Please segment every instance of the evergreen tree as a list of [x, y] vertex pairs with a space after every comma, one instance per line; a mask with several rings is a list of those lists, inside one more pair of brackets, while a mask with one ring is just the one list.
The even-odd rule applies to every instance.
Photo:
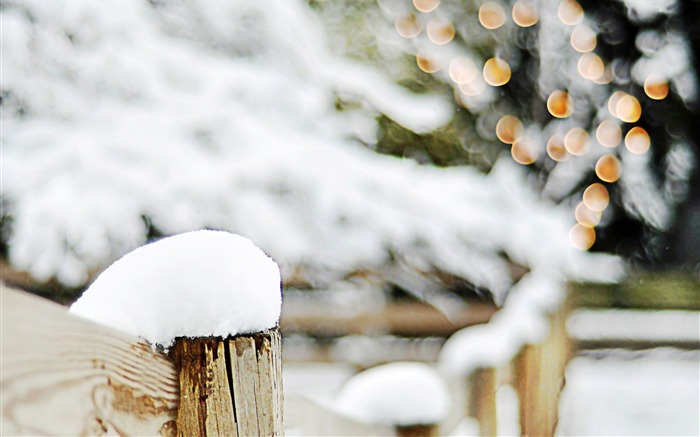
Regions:
[[379, 2], [387, 20], [395, 24], [397, 37], [385, 46], [398, 46], [413, 62], [411, 81], [433, 90], [444, 84], [454, 96], [458, 109], [449, 127], [418, 138], [387, 122], [379, 149], [392, 154], [412, 154], [442, 165], [471, 164], [487, 171], [500, 150], [510, 150], [513, 159], [531, 169], [532, 181], [546, 197], [570, 206], [578, 224], [571, 230], [572, 243], [583, 249], [616, 253], [643, 268], [679, 267], [697, 270], [700, 263], [698, 132], [697, 30], [698, 6], [693, 2], [578, 1], [573, 0], [497, 2], [417, 0], [412, 3]]

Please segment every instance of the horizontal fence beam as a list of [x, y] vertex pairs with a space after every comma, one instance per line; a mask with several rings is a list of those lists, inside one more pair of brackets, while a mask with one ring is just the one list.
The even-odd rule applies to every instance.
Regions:
[[[331, 313], [328, 309], [314, 313], [297, 311], [288, 302], [284, 302], [280, 325], [283, 334], [300, 333], [321, 337], [338, 337], [348, 335], [363, 334], [367, 335], [390, 334], [401, 336], [436, 336], [447, 337], [462, 328], [488, 322], [497, 310], [495, 306], [482, 303], [469, 303], [467, 307], [448, 318], [441, 312], [429, 305], [422, 303], [413, 303], [391, 304], [381, 309], [348, 315]], [[304, 302], [299, 302], [296, 306], [302, 306]]]
[[570, 288], [573, 296], [575, 308], [607, 308], [661, 310], [683, 310], [700, 311], [700, 283], [694, 275], [689, 272], [678, 272], [670, 271], [639, 274], [632, 274], [626, 279], [619, 283], [571, 283]]
[[70, 315], [65, 307], [23, 292], [8, 289], [0, 284], [2, 307], [2, 342], [0, 390], [0, 410], [3, 435], [175, 435], [178, 401], [178, 377], [174, 365], [165, 355], [153, 351], [149, 345], [136, 338]]

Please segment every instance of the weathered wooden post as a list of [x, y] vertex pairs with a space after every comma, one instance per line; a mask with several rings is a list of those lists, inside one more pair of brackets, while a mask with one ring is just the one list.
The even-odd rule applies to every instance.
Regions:
[[548, 336], [542, 343], [534, 345], [526, 345], [516, 359], [515, 387], [520, 401], [520, 415], [521, 435], [526, 436], [553, 436], [557, 423], [559, 398], [564, 382], [564, 375], [570, 352], [570, 342], [566, 329], [566, 320], [570, 307], [567, 299], [559, 309], [550, 316], [550, 331]]
[[283, 435], [282, 403], [281, 344], [279, 330], [273, 329], [260, 333], [223, 338], [177, 338], [171, 352], [179, 372], [180, 398], [177, 421], [178, 436], [260, 436]]
[[480, 426], [480, 435], [485, 437], [497, 435], [497, 423], [496, 394], [498, 387], [498, 373], [497, 369], [489, 367], [479, 367], [472, 372], [468, 379], [467, 387], [469, 387], [468, 400], [468, 416], [475, 417]]
[[497, 435], [497, 421], [496, 394], [499, 387], [499, 371], [510, 362], [511, 358], [517, 351], [516, 343], [511, 340], [510, 327], [503, 323], [487, 323], [461, 329], [450, 337], [444, 345], [439, 357], [438, 361], [444, 372], [459, 378], [464, 378], [466, 389], [461, 395], [466, 406], [463, 410], [468, 417], [473, 417], [478, 422], [481, 436], [490, 436]]
[[177, 434], [184, 437], [199, 436], [283, 436], [281, 357], [281, 344], [278, 326], [281, 304], [280, 276], [278, 266], [250, 241], [238, 235], [216, 231], [196, 231], [170, 237], [139, 248], [123, 257], [103, 273], [71, 309], [74, 313], [144, 338], [152, 344], [170, 348], [170, 355], [178, 372], [179, 400], [177, 415]]
[[396, 433], [397, 437], [436, 437], [440, 435], [439, 430], [439, 424], [417, 424], [415, 425], [405, 426], [401, 425], [396, 427]]

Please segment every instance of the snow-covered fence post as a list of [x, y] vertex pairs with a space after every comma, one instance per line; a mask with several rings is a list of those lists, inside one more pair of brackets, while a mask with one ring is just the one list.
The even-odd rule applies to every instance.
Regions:
[[466, 390], [458, 395], [464, 397], [463, 401], [466, 405], [466, 413], [468, 417], [473, 417], [479, 424], [479, 436], [486, 436], [497, 435], [497, 423], [496, 394], [499, 387], [499, 374], [501, 370], [507, 367], [520, 348], [520, 343], [514, 340], [510, 332], [511, 326], [496, 317], [496, 321], [461, 329], [455, 333], [446, 341], [438, 358], [438, 364], [443, 373], [458, 378], [464, 378]]
[[393, 427], [398, 437], [410, 437], [423, 436], [430, 437], [439, 435], [439, 424], [446, 416], [451, 404], [450, 394], [446, 383], [434, 369], [422, 363], [410, 362], [396, 362], [369, 369], [350, 378], [340, 391], [336, 400], [336, 408], [343, 414], [362, 422], [388, 425]]
[[491, 367], [478, 367], [468, 377], [468, 381], [467, 386], [469, 386], [467, 415], [476, 418], [480, 426], [480, 436], [493, 436], [497, 435], [496, 392], [498, 388], [498, 369]]
[[168, 348], [179, 374], [179, 400], [177, 416], [177, 435], [182, 436], [214, 436], [283, 435], [282, 412], [281, 342], [278, 327], [281, 306], [280, 273], [277, 265], [250, 241], [240, 236], [225, 232], [205, 230], [176, 235], [139, 248], [126, 255], [104, 271], [70, 310], [76, 314], [144, 338], [152, 344]]
[[525, 345], [518, 355], [515, 360], [515, 386], [520, 402], [520, 418], [521, 436], [553, 436], [558, 420], [558, 412], [559, 396], [564, 384], [564, 374], [567, 363], [570, 357], [571, 343], [566, 330], [566, 322], [570, 309], [570, 303], [566, 300], [549, 318], [550, 328], [548, 337], [542, 343]]

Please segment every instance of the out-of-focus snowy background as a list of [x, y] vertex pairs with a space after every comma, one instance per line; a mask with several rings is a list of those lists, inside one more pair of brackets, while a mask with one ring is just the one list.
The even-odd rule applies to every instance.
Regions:
[[[697, 336], [677, 342], [677, 338], [700, 330], [700, 195], [697, 54], [698, 5], [673, 0], [573, 1], [382, 0], [355, 2], [309, 1], [93, 1], [5, 0], [0, 4], [1, 30], [2, 165], [1, 204], [2, 279], [64, 303], [72, 302], [95, 276], [123, 254], [155, 238], [203, 228], [228, 230], [248, 237], [280, 264], [286, 294], [319, 313], [374, 310], [402, 298], [427, 303], [453, 321], [475, 301], [502, 306], [490, 324], [493, 343], [478, 343], [494, 366], [508, 360], [523, 343], [539, 341], [548, 333], [540, 318], [560, 306], [569, 283], [634, 283], [653, 277], [652, 302], [677, 302], [669, 308], [683, 311], [680, 333], [660, 342], [673, 348], [666, 353], [642, 352], [586, 352], [571, 362], [561, 406], [560, 432], [565, 435], [698, 434], [700, 399]], [[367, 355], [382, 339], [375, 337], [341, 337], [332, 356], [361, 366], [373, 362]], [[454, 342], [441, 353], [451, 367], [477, 366], [476, 358], [459, 354], [465, 343]], [[613, 288], [611, 299], [585, 298], [599, 307], [624, 307], [623, 287]], [[639, 326], [605, 314], [597, 325], [641, 331]], [[444, 338], [424, 344], [423, 359], [434, 360]], [[287, 337], [293, 356], [301, 356], [307, 338]], [[310, 303], [305, 296], [331, 291], [329, 301]], [[589, 286], [585, 296], [603, 296], [608, 288]], [[627, 305], [664, 310], [648, 301]]]

